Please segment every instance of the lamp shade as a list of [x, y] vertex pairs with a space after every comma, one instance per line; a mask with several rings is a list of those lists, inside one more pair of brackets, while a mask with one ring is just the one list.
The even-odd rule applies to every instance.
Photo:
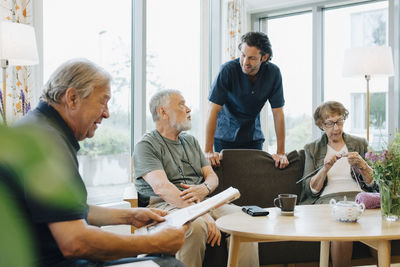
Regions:
[[345, 50], [343, 72], [343, 76], [348, 77], [352, 76], [367, 75], [385, 75], [392, 76], [394, 71], [393, 66], [392, 52], [390, 47], [386, 46], [369, 46], [365, 47], [356, 47]]
[[33, 65], [38, 64], [38, 55], [35, 35], [34, 28], [31, 26], [23, 24], [10, 22], [0, 22], [0, 59], [8, 60], [9, 65]]

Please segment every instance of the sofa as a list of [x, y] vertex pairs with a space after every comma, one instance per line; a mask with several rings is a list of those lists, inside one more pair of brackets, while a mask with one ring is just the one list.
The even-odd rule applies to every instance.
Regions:
[[[303, 150], [290, 152], [287, 157], [291, 164], [285, 169], [275, 168], [271, 155], [264, 151], [245, 149], [222, 150], [222, 157], [221, 166], [214, 169], [219, 178], [219, 185], [214, 194], [219, 192], [231, 186], [236, 188], [240, 191], [241, 197], [233, 203], [240, 206], [245, 205], [257, 205], [264, 208], [274, 206], [273, 201], [278, 194], [283, 193], [290, 193], [297, 194], [299, 199], [301, 192], [301, 183], [295, 184], [303, 175], [305, 155]], [[299, 242], [281, 242], [259, 243], [259, 257], [261, 266], [270, 265], [281, 265], [294, 264], [297, 266], [318, 266], [320, 253], [320, 242]], [[359, 242], [354, 242], [352, 265], [361, 265], [376, 264], [376, 260], [371, 254], [370, 248], [364, 244]], [[226, 261], [227, 255], [226, 248], [213, 248], [206, 251], [206, 257], [203, 266], [226, 266]], [[392, 262], [400, 262], [400, 241], [392, 241]], [[210, 258], [214, 260], [207, 263]]]

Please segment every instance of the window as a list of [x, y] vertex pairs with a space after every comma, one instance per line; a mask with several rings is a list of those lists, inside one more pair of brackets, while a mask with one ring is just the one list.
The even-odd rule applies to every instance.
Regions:
[[112, 98], [109, 104], [110, 112], [110, 118], [104, 121], [97, 131], [94, 138], [84, 140], [81, 144], [81, 149], [78, 156], [81, 174], [88, 190], [88, 202], [96, 204], [110, 202], [121, 201], [123, 189], [129, 181], [130, 173], [130, 128], [131, 106], [130, 100], [131, 54], [131, 0], [121, 0], [117, 2], [105, 0], [43, 0], [43, 54], [44, 80], [46, 81], [51, 73], [63, 62], [72, 58], [83, 57], [93, 61], [102, 66], [111, 73], [113, 80], [111, 86]]
[[[324, 45], [324, 101], [333, 100], [341, 102], [350, 112], [349, 117], [344, 129], [345, 131], [366, 138], [366, 81], [363, 77], [345, 78], [342, 74], [344, 52], [347, 48], [360, 46], [379, 45], [388, 45], [388, 4], [386, 1], [378, 2], [347, 7], [325, 10]], [[388, 117], [387, 106], [388, 78], [376, 76], [372, 76], [370, 83], [370, 145], [376, 149], [380, 149], [388, 140]]]
[[200, 112], [200, 38], [200, 0], [147, 0], [147, 52], [146, 113], [146, 130], [149, 131], [155, 128], [148, 107], [148, 103], [152, 95], [158, 91], [164, 89], [176, 89], [181, 91], [186, 100], [186, 104], [191, 108], [192, 126], [190, 133], [200, 140], [202, 134]]
[[[370, 94], [370, 123], [379, 129], [386, 129], [386, 120], [387, 116], [386, 114], [387, 92], [378, 92]], [[355, 114], [351, 118], [351, 128], [355, 131], [363, 131], [366, 127], [366, 93], [351, 93], [351, 105], [350, 103], [351, 110], [348, 111], [352, 114]]]
[[[268, 19], [268, 35], [272, 44], [273, 54], [272, 62], [280, 68], [282, 74], [285, 103], [284, 109], [286, 128], [286, 139], [285, 150], [288, 152], [295, 150], [302, 149], [305, 144], [311, 141], [312, 137], [312, 70], [312, 18], [311, 13], [305, 13], [296, 15], [272, 19]], [[267, 150], [272, 153], [276, 153], [276, 138], [271, 110], [268, 104], [268, 119]]]

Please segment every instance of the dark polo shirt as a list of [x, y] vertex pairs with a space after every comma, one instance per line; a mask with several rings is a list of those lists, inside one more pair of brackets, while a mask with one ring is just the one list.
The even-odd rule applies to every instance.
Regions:
[[56, 208], [37, 201], [24, 190], [15, 190], [17, 202], [23, 206], [22, 210], [25, 210], [28, 222], [32, 231], [34, 239], [34, 243], [38, 250], [37, 266], [54, 266], [65, 260], [54, 239], [48, 227], [48, 223], [82, 219], [87, 219], [88, 212], [87, 197], [87, 192], [84, 184], [79, 172], [77, 156], [77, 152], [80, 147], [72, 131], [55, 109], [44, 102], [40, 102], [37, 108], [29, 112], [28, 114], [15, 124], [15, 127], [22, 126], [36, 127], [55, 140], [56, 144], [59, 144], [61, 153], [65, 153], [66, 162], [63, 163], [71, 168], [73, 181], [78, 187], [81, 193], [74, 206], [66, 208]]

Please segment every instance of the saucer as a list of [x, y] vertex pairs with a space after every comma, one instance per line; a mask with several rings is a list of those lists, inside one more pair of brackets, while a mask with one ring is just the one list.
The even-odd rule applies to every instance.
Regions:
[[284, 216], [293, 216], [294, 215], [294, 211], [281, 211], [281, 215]]

